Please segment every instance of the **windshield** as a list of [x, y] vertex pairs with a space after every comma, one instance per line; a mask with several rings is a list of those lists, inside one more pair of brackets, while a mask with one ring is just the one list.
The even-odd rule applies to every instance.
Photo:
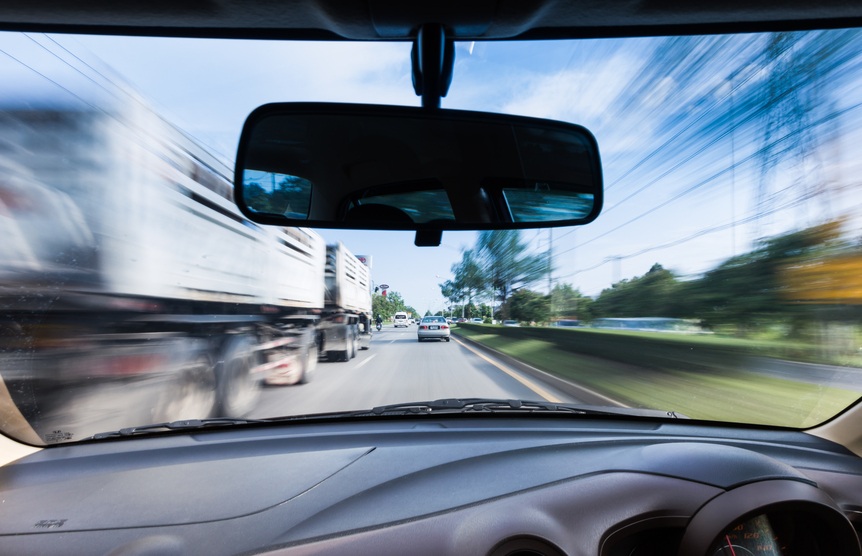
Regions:
[[[696, 419], [802, 428], [825, 422], [862, 396], [862, 239], [858, 169], [862, 156], [862, 36], [854, 30], [568, 41], [457, 43], [453, 83], [442, 107], [523, 115], [577, 123], [593, 131], [602, 154], [605, 206], [597, 221], [583, 227], [444, 233], [440, 247], [415, 247], [414, 233], [265, 227], [247, 221], [233, 204], [233, 160], [244, 118], [267, 102], [308, 101], [419, 105], [411, 84], [409, 43], [283, 42], [0, 33], [0, 430], [14, 438], [37, 445], [70, 442], [124, 427], [205, 417], [268, 418], [350, 411], [388, 404], [447, 398], [499, 398], [657, 409]], [[269, 173], [257, 186], [314, 202], [306, 183]], [[430, 188], [396, 197], [403, 210], [430, 203], [443, 219], [451, 207]], [[550, 385], [529, 369], [538, 369], [564, 381]], [[284, 205], [274, 212], [294, 214], [303, 207]], [[455, 322], [432, 330], [415, 324]], [[506, 202], [523, 204], [515, 189]], [[561, 210], [576, 200], [560, 197]], [[353, 202], [378, 202], [383, 195]]]

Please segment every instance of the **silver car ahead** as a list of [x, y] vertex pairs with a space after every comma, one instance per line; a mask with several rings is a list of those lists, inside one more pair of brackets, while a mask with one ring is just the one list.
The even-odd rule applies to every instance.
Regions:
[[418, 331], [418, 341], [422, 341], [425, 339], [436, 339], [450, 341], [450, 328], [443, 316], [429, 316], [423, 318], [419, 324]]

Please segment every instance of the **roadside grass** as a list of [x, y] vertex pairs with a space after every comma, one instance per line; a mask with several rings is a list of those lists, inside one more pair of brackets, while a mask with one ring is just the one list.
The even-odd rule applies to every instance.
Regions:
[[551, 342], [528, 338], [518, 339], [493, 333], [495, 328], [480, 332], [461, 327], [455, 332], [563, 379], [592, 388], [631, 406], [676, 411], [694, 419], [752, 423], [803, 428], [813, 426], [833, 416], [855, 401], [860, 395], [851, 391], [782, 379], [736, 370], [687, 371], [678, 369], [650, 369], [576, 353], [558, 348]]
[[[712, 360], [711, 366], [720, 364], [714, 354], [721, 352], [724, 356], [721, 360], [730, 360], [741, 357], [770, 357], [803, 362], [862, 368], [862, 349], [847, 351], [847, 345], [840, 349], [831, 349], [817, 343], [762, 334], [743, 338], [714, 334], [660, 334], [652, 332], [581, 328], [562, 328], [532, 327], [510, 328], [497, 325], [477, 325], [468, 323], [458, 330], [479, 327], [490, 333], [517, 338], [524, 336], [550, 341], [562, 348], [577, 352], [590, 353], [593, 347], [599, 351], [592, 354], [600, 356], [611, 348], [619, 358], [630, 348], [635, 357], [626, 362], [637, 364], [644, 358], [683, 357], [689, 365], [697, 362], [685, 356], [682, 351], [690, 351], [695, 359], [702, 353]], [[738, 367], [739, 361], [733, 361], [730, 366]]]

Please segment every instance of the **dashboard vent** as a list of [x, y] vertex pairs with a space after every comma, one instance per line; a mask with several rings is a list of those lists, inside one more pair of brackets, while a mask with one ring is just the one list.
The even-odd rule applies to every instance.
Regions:
[[548, 542], [542, 539], [531, 537], [520, 537], [506, 540], [497, 545], [489, 554], [489, 556], [565, 556], [563, 552]]

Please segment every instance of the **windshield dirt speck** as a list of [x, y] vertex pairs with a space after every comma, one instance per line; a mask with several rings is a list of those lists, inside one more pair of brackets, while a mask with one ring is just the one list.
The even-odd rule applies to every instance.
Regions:
[[[234, 204], [233, 163], [244, 118], [267, 102], [311, 101], [419, 105], [411, 84], [410, 44], [250, 41], [0, 33], [0, 414], [0, 431], [35, 446], [65, 443], [124, 428], [215, 417], [259, 419], [363, 410], [385, 405], [460, 397], [647, 408], [693, 419], [801, 428], [818, 425], [844, 410], [862, 396], [862, 196], [858, 179], [862, 157], [862, 37], [857, 29], [800, 32], [570, 41], [457, 43], [453, 83], [442, 107], [548, 118], [583, 125], [596, 136], [603, 161], [604, 209], [596, 221], [581, 227], [444, 233], [440, 247], [415, 247], [413, 232], [333, 230], [264, 226], [250, 222]], [[291, 193], [291, 176], [267, 174], [261, 189]], [[302, 211], [316, 200], [304, 185]], [[411, 197], [409, 209], [417, 214], [428, 208]], [[563, 380], [550, 385], [533, 368]]]

